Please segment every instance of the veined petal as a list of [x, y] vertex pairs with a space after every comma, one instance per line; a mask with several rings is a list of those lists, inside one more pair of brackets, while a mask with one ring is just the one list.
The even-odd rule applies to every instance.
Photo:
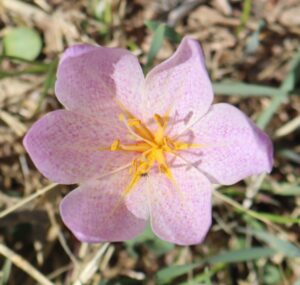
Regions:
[[66, 59], [80, 56], [93, 50], [97, 49], [99, 46], [87, 44], [76, 44], [72, 46], [71, 46], [65, 50], [60, 60], [60, 64]]
[[76, 45], [66, 50], [59, 65], [57, 75], [57, 80], [55, 88], [58, 99], [67, 109], [74, 111], [96, 116], [106, 108], [107, 104], [114, 105], [116, 115], [120, 114], [120, 109], [116, 102], [116, 100], [121, 102], [128, 110], [138, 116], [141, 114], [139, 112], [141, 89], [144, 79], [143, 73], [136, 57], [128, 51], [124, 49], [112, 48], [106, 48], [98, 46], [86, 45]]
[[83, 184], [68, 194], [61, 203], [60, 210], [63, 221], [66, 225], [80, 241], [84, 242], [95, 243], [107, 241], [122, 241], [132, 239], [143, 231], [146, 225], [146, 221], [133, 215], [127, 208], [121, 195], [122, 189], [128, 182], [129, 176], [127, 171], [121, 171], [104, 179], [91, 181]]
[[206, 70], [204, 56], [201, 48], [198, 42], [185, 36], [174, 55], [167, 60], [156, 67], [147, 75], [145, 85], [145, 108], [144, 121], [149, 120], [155, 113], [163, 116], [167, 114], [171, 117], [172, 131], [173, 134], [179, 132], [188, 125], [197, 120], [207, 112], [213, 100], [213, 92], [211, 83]]
[[74, 112], [63, 110], [60, 110], [49, 113], [34, 124], [28, 132], [24, 139], [24, 145], [31, 158], [38, 169], [48, 178], [53, 181], [64, 184], [70, 184], [79, 183], [91, 178], [103, 175], [104, 173], [112, 171], [130, 162], [133, 158], [133, 154], [125, 153], [118, 153], [107, 151], [100, 151], [98, 147], [109, 146], [116, 137], [125, 137], [126, 132], [115, 127], [114, 123], [107, 117], [103, 116], [102, 120], [97, 120]]
[[[149, 207], [147, 199], [147, 193], [149, 184], [148, 181], [148, 175], [144, 177], [140, 177], [139, 181], [136, 184], [126, 196], [125, 201], [127, 207], [129, 211], [137, 217], [143, 219], [148, 220], [149, 218]], [[124, 190], [124, 186], [123, 184], [123, 188]]]
[[157, 174], [149, 177], [150, 189], [149, 187], [148, 196], [150, 207], [150, 213], [152, 229], [157, 236], [164, 240], [180, 245], [189, 245], [201, 243], [205, 237], [210, 227], [212, 218], [211, 213], [212, 204], [211, 203], [211, 194], [212, 192], [210, 183], [207, 178], [194, 168], [186, 166], [184, 162], [180, 166], [172, 168], [172, 172], [177, 184], [176, 186], [163, 174]]
[[233, 184], [248, 176], [271, 171], [273, 160], [273, 150], [272, 143], [269, 138], [264, 132], [257, 128], [253, 122], [243, 113], [233, 106], [223, 103], [213, 105], [210, 111], [183, 136], [187, 137], [203, 146], [201, 148], [182, 152], [183, 156], [208, 175], [213, 183], [223, 184], [228, 185]]

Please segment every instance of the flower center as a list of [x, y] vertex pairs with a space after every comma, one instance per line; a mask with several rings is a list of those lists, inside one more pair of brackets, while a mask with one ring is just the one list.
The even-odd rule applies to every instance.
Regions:
[[166, 155], [168, 153], [176, 154], [179, 150], [185, 150], [191, 148], [199, 147], [200, 145], [177, 141], [169, 137], [166, 133], [167, 125], [170, 117], [166, 116], [163, 117], [157, 114], [154, 115], [154, 119], [157, 124], [157, 129], [153, 134], [145, 124], [131, 114], [126, 111], [126, 116], [122, 114], [118, 117], [125, 125], [130, 133], [135, 137], [136, 141], [131, 144], [122, 144], [119, 139], [116, 139], [109, 148], [104, 148], [107, 150], [112, 151], [133, 152], [139, 154], [138, 158], [134, 159], [130, 168], [129, 173], [132, 177], [131, 181], [124, 190], [125, 195], [129, 193], [140, 179], [144, 176], [147, 176], [150, 170], [153, 166], [157, 165], [159, 172], [165, 174], [168, 179], [173, 183], [176, 184], [170, 168], [167, 162]]

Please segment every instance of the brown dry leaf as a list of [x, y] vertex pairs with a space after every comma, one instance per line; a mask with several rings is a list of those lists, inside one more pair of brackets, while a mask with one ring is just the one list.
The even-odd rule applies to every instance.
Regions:
[[75, 39], [79, 39], [79, 33], [74, 25], [72, 17], [70, 17], [70, 11], [65, 11], [59, 10], [55, 11], [51, 14], [46, 13], [40, 9], [32, 5], [15, 0], [3, 0], [2, 4], [4, 9], [9, 13], [12, 13], [23, 19], [28, 25], [35, 25], [43, 31], [45, 40], [45, 52], [50, 54], [55, 53], [60, 53], [64, 48], [64, 37], [66, 37], [67, 41], [70, 42], [70, 38], [74, 40]]
[[6, 79], [1, 79], [0, 84], [0, 108], [9, 102], [14, 102], [15, 100], [19, 100], [22, 96], [32, 89], [33, 87], [32, 83], [27, 81], [23, 81], [18, 78], [4, 78]]
[[21, 137], [25, 134], [27, 130], [26, 126], [22, 123], [20, 122], [18, 118], [5, 111], [1, 110], [0, 111], [0, 119], [6, 123], [15, 133], [17, 136]]
[[217, 9], [225, 15], [228, 16], [232, 15], [232, 8], [230, 2], [227, 0], [214, 0], [212, 3], [212, 5], [216, 7], [216, 9]]
[[299, 26], [300, 28], [300, 16], [299, 18], [300, 12], [300, 4], [299, 6], [293, 7], [288, 9], [283, 12], [279, 18], [279, 22], [285, 26], [290, 27]]
[[188, 20], [188, 24], [190, 28], [199, 28], [199, 26], [209, 27], [210, 26], [218, 24], [222, 25], [231, 26], [237, 26], [240, 24], [240, 20], [236, 18], [229, 18], [222, 16], [219, 12], [214, 9], [210, 8], [207, 6], [200, 6], [192, 12], [189, 16]]

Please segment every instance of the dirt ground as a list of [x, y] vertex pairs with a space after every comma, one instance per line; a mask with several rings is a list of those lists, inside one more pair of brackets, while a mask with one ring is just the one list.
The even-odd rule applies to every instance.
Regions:
[[[0, 284], [24, 285], [39, 284], [148, 284], [236, 284], [240, 285], [267, 284], [300, 285], [300, 280], [300, 103], [300, 0], [215, 0], [211, 1], [197, 0], [85, 0], [0, 0], [0, 115]], [[36, 120], [52, 110], [62, 108], [55, 96], [53, 88], [58, 60], [65, 48], [75, 43], [96, 43], [104, 46], [128, 48], [137, 56], [146, 70], [171, 56], [183, 35], [188, 35], [201, 42], [205, 54], [207, 68], [214, 85], [216, 96], [215, 101], [228, 102], [240, 108], [271, 136], [275, 147], [275, 159], [272, 174], [253, 177], [232, 186], [218, 188], [213, 203], [213, 225], [204, 243], [196, 246], [180, 247], [158, 240], [150, 231], [130, 242], [95, 245], [80, 244], [63, 224], [59, 215], [59, 202], [74, 186], [54, 185], [39, 173], [24, 150], [22, 142], [25, 133]], [[4, 39], [15, 27], [29, 27], [36, 31], [42, 41], [42, 47], [36, 58], [29, 60], [13, 58], [5, 54]], [[165, 32], [160, 41], [157, 27], [163, 27]]]

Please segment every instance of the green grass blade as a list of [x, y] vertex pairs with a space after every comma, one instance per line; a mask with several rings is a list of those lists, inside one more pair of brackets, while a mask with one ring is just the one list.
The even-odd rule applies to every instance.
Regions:
[[280, 106], [286, 99], [287, 97], [287, 93], [283, 93], [274, 97], [270, 104], [265, 111], [261, 114], [257, 120], [257, 124], [261, 129], [265, 129], [268, 124], [277, 110]]
[[253, 247], [251, 248], [236, 250], [225, 252], [215, 256], [207, 258], [202, 261], [197, 263], [189, 264], [178, 266], [172, 266], [164, 268], [158, 271], [156, 276], [157, 278], [157, 284], [161, 285], [166, 284], [170, 282], [174, 279], [206, 264], [216, 264], [221, 263], [225, 264], [239, 262], [244, 262], [254, 260], [261, 258], [265, 258], [273, 256], [276, 252], [276, 250], [272, 248], [266, 247]]
[[279, 156], [283, 157], [295, 163], [296, 163], [300, 164], [300, 155], [297, 153], [289, 149], [284, 149], [278, 152]]
[[37, 108], [35, 112], [36, 114], [40, 109], [41, 105], [45, 98], [48, 93], [49, 90], [54, 86], [56, 78], [56, 73], [58, 64], [58, 60], [56, 59], [57, 60], [53, 60], [49, 66], [46, 79], [44, 83], [43, 87]]
[[196, 268], [203, 265], [202, 263], [200, 264], [192, 264], [173, 266], [167, 267], [162, 269], [158, 271], [156, 276], [157, 280], [157, 284], [160, 285], [166, 284], [173, 280], [174, 279], [182, 275], [186, 274]]
[[283, 92], [278, 88], [275, 88], [261, 85], [251, 84], [236, 82], [214, 82], [213, 85], [214, 92], [217, 94], [224, 95], [233, 95], [245, 97], [252, 96], [259, 97], [263, 96], [267, 96], [274, 97], [282, 95]]
[[268, 213], [256, 212], [255, 213], [262, 218], [266, 219], [272, 222], [280, 224], [300, 224], [300, 218], [287, 217], [279, 215], [272, 214]]
[[164, 24], [160, 24], [156, 29], [154, 33], [152, 41], [149, 52], [147, 58], [147, 62], [145, 67], [145, 71], [146, 71], [152, 66], [154, 58], [155, 58], [161, 47], [163, 43], [165, 37], [166, 25]]
[[[173, 29], [175, 28], [166, 25], [165, 28], [165, 37], [169, 39], [170, 41], [174, 43], [179, 43], [181, 40], [181, 36]], [[154, 31], [157, 29], [160, 24], [159, 22], [155, 21], [146, 21], [145, 24], [147, 28], [153, 31]]]
[[300, 185], [288, 183], [279, 183], [275, 181], [272, 181], [272, 183], [269, 182], [263, 183], [262, 189], [266, 191], [270, 192], [275, 195], [286, 196], [299, 196], [300, 194]]
[[4, 285], [8, 284], [10, 275], [11, 273], [11, 268], [12, 264], [10, 259], [6, 259], [2, 268], [1, 272], [0, 281], [0, 285]]
[[279, 238], [265, 231], [260, 231], [252, 230], [248, 232], [253, 235], [258, 239], [261, 240], [267, 244], [271, 247], [282, 253], [286, 256], [291, 257], [300, 257], [300, 250], [299, 248], [288, 241]]
[[206, 259], [207, 262], [211, 264], [222, 263], [228, 263], [243, 262], [247, 261], [254, 260], [264, 257], [265, 258], [273, 256], [276, 252], [276, 250], [268, 247], [253, 247], [251, 248], [242, 249], [231, 251], [225, 252], [210, 258]]
[[298, 81], [300, 77], [300, 48], [299, 50], [292, 59], [290, 63], [290, 70], [285, 79], [281, 85], [281, 89], [287, 92], [290, 92], [294, 90]]
[[269, 107], [264, 111], [262, 113], [259, 117], [257, 121], [258, 126], [263, 129], [266, 127], [271, 120], [273, 116], [282, 103], [285, 101], [289, 93], [293, 91], [295, 89], [297, 81], [299, 80], [300, 70], [300, 49], [293, 58], [290, 63], [291, 68], [289, 72], [284, 80], [281, 85], [280, 89], [283, 93], [279, 96], [274, 97], [271, 102]]
[[251, 12], [252, 2], [252, 0], [244, 0], [243, 3], [242, 14], [240, 20], [240, 24], [238, 28], [238, 33], [242, 31], [247, 23]]

